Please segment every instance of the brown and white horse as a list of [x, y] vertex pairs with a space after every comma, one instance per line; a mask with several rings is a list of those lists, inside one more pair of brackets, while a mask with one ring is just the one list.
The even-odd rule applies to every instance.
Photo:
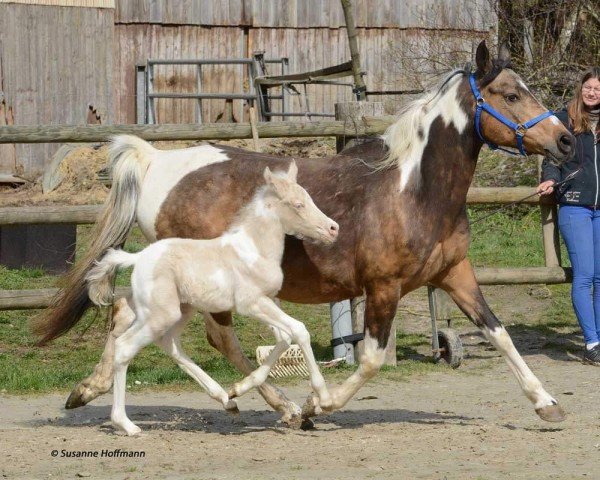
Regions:
[[[331, 302], [366, 294], [365, 329], [365, 350], [358, 369], [341, 386], [331, 389], [334, 410], [340, 408], [380, 369], [398, 301], [407, 293], [428, 283], [445, 290], [501, 353], [541, 419], [561, 422], [565, 415], [555, 399], [547, 392], [516, 350], [506, 330], [487, 305], [466, 255], [469, 242], [466, 196], [483, 143], [474, 128], [476, 101], [470, 87], [467, 72], [456, 71], [436, 90], [409, 104], [383, 137], [355, 146], [327, 159], [297, 159], [299, 170], [298, 179], [326, 215], [338, 222], [343, 233], [334, 247], [326, 248], [287, 237], [283, 265], [285, 279], [279, 297], [297, 303]], [[90, 304], [84, 281], [86, 273], [107, 248], [122, 243], [135, 219], [149, 241], [169, 237], [214, 238], [224, 232], [242, 205], [246, 204], [262, 181], [264, 167], [286, 169], [292, 160], [223, 146], [202, 146], [178, 151], [159, 151], [140, 140], [127, 147], [140, 159], [133, 171], [115, 171], [113, 187], [88, 254], [72, 269], [66, 287], [36, 325], [43, 344], [72, 328]], [[489, 106], [520, 125], [545, 111], [516, 73], [508, 68], [508, 49], [501, 49], [499, 58], [492, 60], [483, 41], [476, 50], [476, 85]], [[75, 388], [67, 402], [67, 408], [79, 407], [109, 389], [112, 382], [114, 341], [132, 315], [127, 303], [123, 298], [116, 303], [115, 325], [103, 356], [94, 373]], [[561, 162], [572, 155], [573, 138], [557, 118], [551, 115], [528, 130], [522, 140], [528, 153], [545, 154]], [[243, 354], [233, 330], [230, 312], [210, 312], [205, 315], [208, 340], [247, 375], [253, 367]], [[484, 139], [499, 146], [517, 147], [514, 131], [484, 112], [479, 123]], [[259, 389], [269, 404], [284, 414], [287, 421], [297, 418], [298, 407], [267, 382]], [[311, 416], [316, 406], [311, 398], [304, 413]]]

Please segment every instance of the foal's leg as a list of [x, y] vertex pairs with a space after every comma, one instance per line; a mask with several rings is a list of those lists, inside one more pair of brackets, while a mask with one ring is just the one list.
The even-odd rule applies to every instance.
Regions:
[[231, 399], [242, 395], [251, 389], [258, 387], [265, 382], [271, 370], [280, 357], [289, 347], [291, 343], [291, 337], [277, 328], [273, 328], [276, 339], [276, 345], [261, 366], [240, 381], [234, 384], [228, 393]]
[[182, 305], [182, 319], [164, 335], [155, 342], [177, 362], [181, 369], [189, 375], [201, 385], [210, 397], [220, 402], [226, 410], [232, 413], [239, 413], [236, 403], [230, 399], [224, 389], [186, 355], [182, 348], [180, 340], [180, 336], [186, 324], [195, 313], [195, 309], [186, 305]]
[[311, 385], [319, 397], [320, 404], [323, 409], [329, 409], [331, 405], [331, 397], [314, 356], [310, 343], [310, 335], [304, 324], [286, 314], [277, 306], [273, 300], [267, 297], [262, 297], [239, 313], [245, 313], [254, 317], [273, 327], [277, 328], [297, 342], [304, 356], [307, 366], [309, 372]]
[[557, 422], [564, 420], [565, 416], [564, 412], [555, 399], [544, 390], [541, 383], [528, 367], [514, 346], [510, 337], [503, 326], [489, 308], [476, 281], [474, 273], [469, 261], [466, 259], [452, 268], [441, 278], [436, 281], [436, 285], [447, 291], [459, 307], [482, 331], [487, 338], [503, 356], [527, 398], [533, 403], [536, 412], [544, 421]]
[[110, 390], [113, 382], [114, 348], [116, 338], [126, 331], [135, 319], [135, 315], [132, 308], [131, 299], [122, 297], [116, 301], [113, 308], [113, 316], [111, 329], [108, 335], [104, 350], [100, 361], [95, 367], [93, 373], [84, 379], [74, 387], [66, 402], [65, 408], [70, 409], [81, 407], [102, 394]]
[[[376, 375], [385, 361], [385, 351], [390, 333], [392, 324], [400, 297], [400, 289], [396, 282], [379, 282], [367, 285], [366, 292], [364, 352], [361, 356], [358, 368], [341, 386], [333, 387], [330, 391], [332, 398], [332, 411], [342, 408], [366, 382]], [[303, 417], [307, 418], [318, 414], [318, 402], [314, 397], [309, 396], [303, 408]]]
[[[204, 312], [207, 338], [210, 344], [219, 351], [240, 371], [247, 376], [256, 368], [244, 354], [232, 326], [232, 316], [230, 312], [216, 313], [210, 313]], [[258, 391], [272, 408], [282, 414], [282, 421], [292, 427], [299, 427], [301, 423], [301, 410], [294, 402], [290, 401], [282, 391], [267, 381], [258, 387]]]
[[138, 320], [124, 333], [116, 339], [115, 346], [114, 378], [113, 399], [113, 404], [111, 414], [111, 419], [114, 425], [123, 430], [129, 435], [136, 435], [142, 430], [134, 424], [127, 416], [125, 408], [126, 378], [127, 369], [130, 362], [139, 351], [141, 349], [152, 342], [155, 335], [149, 325]]

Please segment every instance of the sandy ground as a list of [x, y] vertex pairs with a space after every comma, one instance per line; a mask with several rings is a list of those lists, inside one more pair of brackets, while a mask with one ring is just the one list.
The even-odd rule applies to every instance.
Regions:
[[[65, 394], [34, 397], [0, 396], [1, 475], [5, 478], [94, 478], [127, 479], [149, 478], [256, 479], [353, 479], [357, 478], [492, 479], [512, 478], [535, 479], [600, 478], [597, 465], [600, 452], [600, 412], [598, 398], [598, 369], [575, 362], [573, 354], [557, 349], [543, 348], [544, 342], [557, 340], [524, 329], [513, 330], [513, 339], [527, 362], [568, 413], [567, 421], [553, 425], [539, 420], [503, 361], [470, 325], [458, 327], [467, 355], [458, 371], [440, 367], [436, 373], [412, 376], [409, 381], [377, 380], [363, 388], [344, 410], [318, 419], [314, 431], [294, 431], [277, 424], [278, 415], [270, 411], [255, 392], [238, 399], [241, 415], [231, 417], [201, 391], [177, 393], [149, 391], [128, 395], [128, 414], [144, 431], [138, 439], [116, 435], [109, 422], [111, 396], [105, 396], [78, 410], [64, 411]], [[501, 308], [505, 316], [544, 306], [545, 298], [515, 301], [513, 288], [494, 289], [491, 304], [502, 301], [507, 307]], [[301, 404], [309, 390], [307, 382], [286, 389], [292, 399]], [[577, 330], [559, 337], [564, 344], [579, 349]], [[97, 458], [68, 458], [62, 455], [79, 451], [96, 452]], [[144, 458], [120, 458], [113, 455], [117, 451], [144, 452]], [[426, 322], [421, 322], [421, 332], [428, 328]]]

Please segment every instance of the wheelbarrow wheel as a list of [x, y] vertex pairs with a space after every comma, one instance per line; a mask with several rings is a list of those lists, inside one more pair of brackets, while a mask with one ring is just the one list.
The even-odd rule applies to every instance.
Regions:
[[453, 368], [458, 368], [462, 362], [463, 356], [463, 347], [459, 335], [452, 329], [440, 329], [438, 332], [439, 354], [434, 357], [437, 363], [438, 361], [443, 360]]

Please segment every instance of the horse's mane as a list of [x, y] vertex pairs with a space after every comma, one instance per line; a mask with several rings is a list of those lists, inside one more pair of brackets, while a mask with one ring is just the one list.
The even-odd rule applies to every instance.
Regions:
[[450, 83], [457, 75], [467, 73], [462, 69], [456, 69], [447, 75], [439, 86], [425, 93], [420, 97], [404, 105], [400, 111], [396, 122], [390, 126], [382, 136], [383, 140], [388, 148], [388, 153], [374, 167], [379, 170], [395, 167], [400, 167], [414, 157], [415, 149], [421, 146], [425, 133], [424, 129], [429, 127], [421, 121], [431, 109], [446, 93]]

